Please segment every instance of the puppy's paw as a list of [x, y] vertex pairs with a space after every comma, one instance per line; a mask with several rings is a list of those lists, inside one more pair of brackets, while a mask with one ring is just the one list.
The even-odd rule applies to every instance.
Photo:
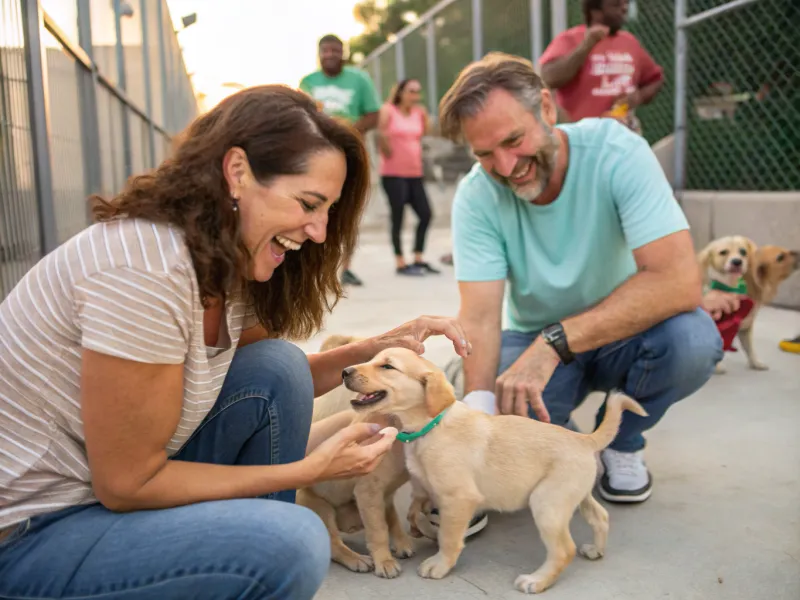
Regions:
[[524, 574], [517, 577], [515, 581], [515, 588], [520, 591], [527, 594], [536, 594], [545, 591], [546, 587], [545, 582], [534, 574]]
[[389, 559], [375, 562], [374, 572], [376, 576], [383, 578], [392, 579], [397, 577], [401, 574], [402, 570], [399, 563], [395, 559], [391, 558]]
[[393, 553], [397, 558], [404, 559], [412, 557], [415, 552], [414, 546], [412, 540], [408, 537], [405, 536], [394, 540], [393, 547]]
[[359, 573], [366, 573], [372, 571], [374, 568], [374, 562], [371, 556], [354, 553], [346, 557], [336, 557], [334, 560], [351, 571]]
[[579, 553], [586, 558], [590, 560], [596, 560], [603, 557], [603, 552], [598, 549], [594, 544], [583, 544], [579, 549]]
[[452, 567], [441, 552], [440, 552], [422, 562], [418, 569], [418, 573], [421, 577], [431, 579], [441, 579], [448, 574]]
[[716, 364], [715, 369], [715, 374], [723, 374], [727, 373], [727, 368], [720, 362]]
[[750, 368], [754, 370], [764, 371], [769, 370], [769, 366], [766, 364], [762, 362], [757, 360], [754, 360], [749, 363]]

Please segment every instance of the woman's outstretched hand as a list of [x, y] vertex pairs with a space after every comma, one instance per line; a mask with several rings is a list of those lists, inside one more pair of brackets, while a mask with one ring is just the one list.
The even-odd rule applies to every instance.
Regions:
[[320, 444], [305, 459], [311, 470], [313, 483], [335, 479], [343, 479], [368, 474], [376, 468], [386, 453], [390, 450], [398, 432], [393, 426], [382, 429], [373, 423], [355, 423], [341, 430]]
[[421, 355], [425, 350], [423, 342], [432, 335], [443, 335], [452, 341], [456, 353], [463, 358], [471, 353], [472, 347], [467, 338], [463, 328], [458, 320], [449, 317], [429, 316], [421, 316], [373, 339], [378, 351], [392, 347], [402, 347], [410, 349]]

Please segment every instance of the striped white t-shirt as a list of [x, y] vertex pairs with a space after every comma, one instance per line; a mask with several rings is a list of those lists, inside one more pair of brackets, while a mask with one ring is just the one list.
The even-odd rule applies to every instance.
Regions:
[[0, 305], [0, 531], [32, 516], [79, 504], [94, 502], [85, 445], [80, 403], [81, 348], [135, 361], [162, 364], [184, 364], [184, 397], [180, 421], [166, 449], [170, 456], [180, 448], [215, 404], [243, 328], [256, 324], [253, 313], [237, 295], [227, 298], [221, 350], [205, 347], [203, 313], [196, 275], [180, 229], [141, 220], [129, 219], [93, 225], [50, 253], [31, 269]]

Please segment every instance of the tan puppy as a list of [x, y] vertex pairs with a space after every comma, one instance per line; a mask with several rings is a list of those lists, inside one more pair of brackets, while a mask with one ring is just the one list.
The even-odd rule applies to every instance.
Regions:
[[[741, 325], [737, 336], [747, 357], [750, 368], [758, 370], [765, 370], [769, 367], [757, 358], [752, 340], [754, 322], [761, 307], [772, 302], [777, 294], [779, 286], [800, 266], [800, 255], [795, 251], [772, 245], [758, 248], [753, 241], [743, 236], [729, 236], [712, 241], [698, 255], [698, 261], [706, 283], [716, 280], [730, 287], [735, 287], [740, 277], [747, 283], [747, 294], [754, 302], [755, 306]], [[724, 373], [726, 369], [721, 361], [716, 368], [716, 373]]]
[[581, 547], [580, 554], [592, 560], [604, 554], [608, 530], [608, 513], [591, 495], [597, 472], [595, 453], [609, 445], [616, 435], [624, 408], [646, 417], [640, 405], [623, 394], [611, 394], [604, 419], [598, 430], [590, 435], [575, 433], [564, 428], [513, 415], [490, 416], [455, 401], [454, 393], [443, 372], [430, 362], [405, 349], [390, 349], [379, 353], [372, 361], [345, 370], [344, 385], [360, 394], [353, 404], [357, 411], [367, 414], [394, 415], [399, 419], [402, 432], [420, 432], [444, 411], [442, 419], [423, 435], [405, 444], [406, 463], [414, 485], [414, 499], [408, 518], [421, 531], [428, 528], [417, 517], [431, 500], [440, 510], [439, 553], [420, 564], [419, 573], [424, 578], [442, 579], [455, 565], [464, 545], [464, 534], [470, 519], [477, 510], [516, 511], [527, 507], [531, 510], [547, 551], [546, 562], [535, 573], [519, 575], [515, 583], [516, 588], [527, 593], [539, 593], [551, 586], [574, 557], [576, 549], [569, 530], [571, 517], [577, 507], [593, 529], [594, 541]]
[[800, 268], [800, 252], [773, 245], [766, 245], [757, 249], [750, 268], [744, 275], [749, 295], [755, 303], [753, 310], [741, 324], [738, 336], [751, 368], [765, 371], [769, 367], [757, 358], [752, 340], [754, 322], [761, 308], [773, 302], [781, 284]]
[[757, 247], [753, 241], [743, 236], [727, 236], [710, 242], [705, 248], [698, 253], [698, 260], [705, 283], [715, 280], [730, 287], [736, 287], [738, 280], [748, 272]]
[[[394, 578], [401, 574], [401, 567], [392, 554], [390, 543], [390, 533], [396, 557], [409, 558], [414, 552], [412, 540], [402, 527], [394, 505], [395, 491], [409, 480], [401, 445], [399, 441], [372, 473], [361, 477], [319, 483], [311, 487], [298, 490], [297, 503], [314, 510], [324, 522], [330, 535], [332, 560], [355, 572], [367, 572], [373, 570], [379, 577]], [[353, 422], [360, 420], [388, 425], [388, 418], [379, 416], [357, 415], [352, 410], [350, 402], [356, 394], [340, 386], [315, 400], [312, 423], [346, 410], [353, 414]], [[370, 556], [360, 555], [348, 547], [341, 538], [340, 531], [352, 533], [363, 528]], [[322, 352], [357, 340], [353, 337], [336, 335], [328, 338], [321, 347]]]

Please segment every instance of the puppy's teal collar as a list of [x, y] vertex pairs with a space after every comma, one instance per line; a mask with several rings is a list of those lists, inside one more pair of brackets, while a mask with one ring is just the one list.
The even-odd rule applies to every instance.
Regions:
[[431, 431], [434, 427], [438, 425], [441, 420], [448, 409], [446, 408], [435, 417], [420, 430], [418, 431], [409, 433], [403, 432], [398, 433], [396, 439], [403, 443], [409, 443], [424, 436]]

